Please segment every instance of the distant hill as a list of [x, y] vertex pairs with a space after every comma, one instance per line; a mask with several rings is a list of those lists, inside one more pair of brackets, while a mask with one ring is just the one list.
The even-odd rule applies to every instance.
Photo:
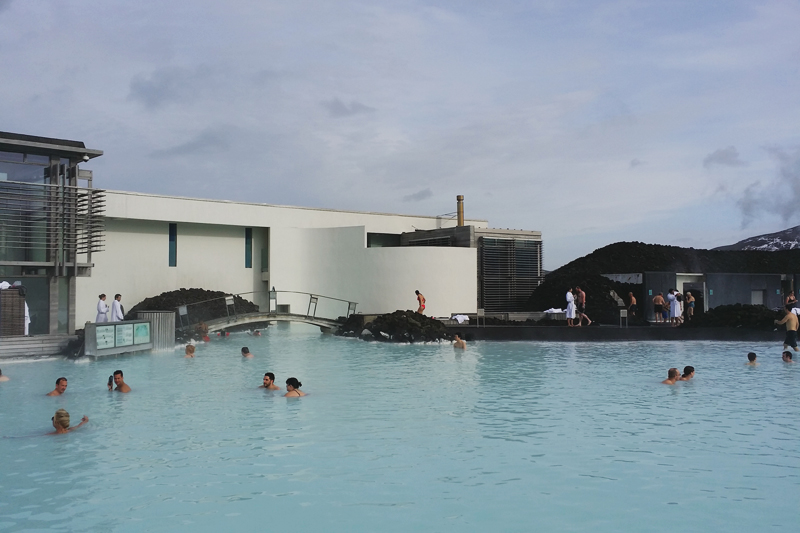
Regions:
[[800, 249], [800, 226], [796, 226], [782, 231], [748, 238], [731, 245], [714, 248], [717, 251], [731, 251], [752, 250], [772, 252], [773, 251]]

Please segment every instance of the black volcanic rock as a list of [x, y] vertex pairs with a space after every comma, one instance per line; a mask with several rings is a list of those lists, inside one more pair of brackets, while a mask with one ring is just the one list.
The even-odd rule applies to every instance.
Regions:
[[[399, 310], [389, 314], [379, 315], [372, 321], [365, 324], [363, 315], [351, 315], [343, 325], [337, 330], [336, 334], [341, 336], [358, 337], [385, 342], [426, 342], [437, 341], [450, 338], [445, 325], [440, 321], [415, 312], [410, 310], [404, 311]], [[369, 335], [363, 336], [364, 329], [368, 331]]]
[[[775, 329], [774, 320], [780, 318], [781, 314], [762, 305], [734, 304], [732, 305], [724, 305], [716, 307], [703, 314], [696, 316], [690, 321], [686, 322], [683, 327], [733, 327], [768, 331]], [[785, 330], [784, 326], [780, 326], [780, 330]]]
[[[189, 322], [193, 324], [227, 316], [228, 312], [225, 303], [225, 296], [229, 294], [221, 291], [213, 291], [196, 288], [188, 289], [182, 288], [176, 291], [164, 292], [159, 295], [147, 298], [133, 306], [125, 315], [125, 320], [134, 320], [138, 311], [176, 311], [176, 327], [180, 327], [180, 319], [177, 313], [177, 307], [187, 305]], [[257, 312], [260, 308], [251, 302], [238, 296], [234, 296], [234, 305], [236, 312], [240, 314]]]

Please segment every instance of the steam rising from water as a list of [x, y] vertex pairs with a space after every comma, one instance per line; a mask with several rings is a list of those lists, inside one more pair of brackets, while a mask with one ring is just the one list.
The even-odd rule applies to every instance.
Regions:
[[742, 228], [746, 227], [755, 219], [765, 214], [779, 215], [785, 223], [799, 218], [800, 212], [800, 145], [787, 149], [776, 146], [770, 146], [765, 148], [776, 160], [778, 164], [778, 174], [774, 179], [765, 185], [760, 182], [753, 183], [745, 189], [742, 197], [736, 203], [742, 213]]

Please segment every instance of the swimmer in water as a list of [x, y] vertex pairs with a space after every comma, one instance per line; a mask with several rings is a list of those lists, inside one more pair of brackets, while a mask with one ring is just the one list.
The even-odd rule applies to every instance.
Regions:
[[47, 394], [47, 396], [60, 396], [66, 391], [67, 387], [67, 378], [61, 377], [56, 380], [56, 385], [54, 390]]
[[454, 336], [454, 340], [453, 347], [455, 348], [466, 349], [466, 343], [461, 337], [461, 333], [456, 333]]
[[749, 352], [747, 356], [748, 358], [748, 362], [744, 364], [747, 366], [757, 366], [760, 364], [755, 360], [757, 359], [757, 355], [753, 352]]
[[264, 388], [268, 390], [280, 390], [280, 387], [274, 384], [275, 379], [275, 375], [271, 372], [267, 372], [264, 376], [263, 381], [263, 385], [258, 388]]
[[695, 372], [695, 370], [693, 366], [685, 366], [684, 369], [683, 374], [679, 379], [679, 381], [687, 381], [691, 380], [694, 376]]
[[[113, 383], [116, 384], [116, 391], [123, 393], [127, 393], [131, 392], [131, 388], [124, 382], [123, 377], [123, 372], [120, 370], [116, 370], [113, 374]], [[112, 384], [108, 382], [108, 388], [110, 392], [112, 389]]]
[[252, 353], [251, 354], [248, 347], [243, 347], [241, 350], [241, 352], [242, 356], [246, 358], [250, 358], [254, 357]]
[[185, 351], [185, 358], [194, 358], [195, 356], [196, 346], [190, 344], [186, 346]]
[[2, 370], [0, 370], [0, 382], [9, 381], [10, 378], [2, 374]]
[[791, 352], [789, 351], [784, 351], [782, 354], [782, 360], [787, 363], [793, 363], [793, 356]]
[[88, 416], [83, 416], [80, 423], [73, 427], [69, 427], [70, 421], [70, 414], [64, 409], [59, 409], [51, 419], [55, 431], [48, 434], [62, 434], [67, 433], [80, 427], [89, 422]]
[[679, 380], [680, 374], [679, 370], [676, 368], [670, 368], [668, 371], [668, 378], [660, 383], [670, 385], [675, 385], [678, 380]]
[[307, 394], [303, 392], [299, 388], [303, 385], [295, 377], [291, 377], [286, 380], [286, 388], [287, 392], [283, 397], [301, 397]]

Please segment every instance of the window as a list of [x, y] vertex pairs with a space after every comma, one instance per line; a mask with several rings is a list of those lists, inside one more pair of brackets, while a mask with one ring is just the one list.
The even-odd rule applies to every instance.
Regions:
[[177, 267], [177, 224], [173, 223], [169, 223], [169, 267]]
[[252, 228], [245, 228], [245, 268], [252, 268], [253, 250], [253, 243]]

